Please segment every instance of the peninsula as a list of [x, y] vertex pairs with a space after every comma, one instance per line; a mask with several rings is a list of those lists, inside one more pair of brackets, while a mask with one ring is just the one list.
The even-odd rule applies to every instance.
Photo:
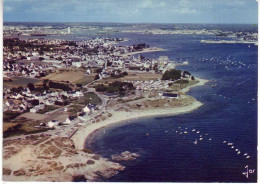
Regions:
[[[109, 158], [104, 158], [94, 153], [84, 145], [90, 134], [102, 127], [130, 119], [151, 116], [157, 116], [174, 115], [191, 111], [203, 105], [192, 97], [185, 94], [191, 87], [206, 84], [206, 80], [196, 78], [188, 71], [175, 70], [175, 63], [165, 56], [153, 59], [147, 58], [141, 55], [137, 55], [145, 52], [164, 51], [164, 49], [156, 48], [150, 48], [145, 42], [129, 46], [120, 46], [116, 44], [124, 39], [114, 38], [99, 38], [80, 41], [71, 41], [52, 39], [47, 40], [33, 38], [27, 39], [11, 38], [4, 38], [4, 94], [3, 165], [3, 181], [96, 181], [103, 177], [108, 178], [123, 170], [124, 166]], [[123, 158], [127, 160], [127, 154], [134, 155], [126, 151]]]

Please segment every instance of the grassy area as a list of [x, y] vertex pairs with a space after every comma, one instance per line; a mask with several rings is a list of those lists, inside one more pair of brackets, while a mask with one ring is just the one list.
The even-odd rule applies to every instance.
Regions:
[[82, 84], [83, 86], [90, 83], [94, 81], [96, 74], [97, 73], [95, 73], [85, 76], [82, 78], [74, 82], [76, 84]]
[[13, 111], [7, 111], [3, 112], [3, 121], [9, 121], [15, 118], [21, 114], [21, 113]]
[[102, 101], [95, 93], [91, 92], [87, 93], [85, 93], [83, 97], [82, 97], [78, 100], [75, 102], [73, 103], [76, 104], [87, 105], [89, 103], [96, 105], [100, 105], [102, 102]]
[[69, 111], [70, 115], [74, 115], [78, 112], [80, 112], [83, 107], [84, 109], [84, 106], [83, 105], [75, 104], [74, 105], [70, 105], [69, 108], [68, 113]]
[[141, 96], [139, 97], [128, 99], [118, 99], [117, 101], [121, 103], [125, 103], [138, 100], [145, 98], [146, 97]]
[[41, 123], [37, 121], [34, 121], [26, 119], [19, 119], [21, 120], [17, 120], [15, 123], [11, 122], [4, 122], [3, 125], [3, 136], [4, 138], [12, 136], [20, 135], [31, 134], [42, 132], [49, 130], [51, 129], [49, 128], [37, 128], [33, 126], [37, 126]]
[[44, 77], [43, 78], [43, 79], [47, 79], [57, 81], [69, 81], [71, 83], [75, 83], [75, 82], [80, 80], [85, 77], [85, 76], [84, 72], [80, 71], [56, 71], [58, 72], [52, 73]]
[[8, 82], [4, 82], [4, 87], [10, 88], [17, 87], [21, 86], [26, 87], [28, 83], [36, 83], [40, 81], [41, 81], [41, 80], [33, 78], [21, 77], [12, 77], [11, 80], [13, 81]]
[[128, 75], [120, 78], [108, 78], [100, 80], [94, 84], [106, 84], [116, 81], [141, 81], [154, 80], [161, 79], [162, 75], [160, 74], [156, 74], [145, 72], [147, 73], [130, 72], [128, 72]]
[[41, 110], [37, 113], [43, 114], [47, 112], [49, 112], [57, 109], [61, 107], [60, 106], [54, 105], [45, 105], [44, 109]]

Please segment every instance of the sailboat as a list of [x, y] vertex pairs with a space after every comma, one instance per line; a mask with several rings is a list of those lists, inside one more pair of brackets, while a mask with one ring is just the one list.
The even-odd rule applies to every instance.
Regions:
[[195, 142], [192, 142], [196, 145], [198, 142], [196, 138]]

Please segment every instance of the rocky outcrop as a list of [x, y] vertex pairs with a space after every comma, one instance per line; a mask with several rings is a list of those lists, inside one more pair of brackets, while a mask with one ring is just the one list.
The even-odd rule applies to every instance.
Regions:
[[112, 160], [117, 161], [124, 161], [135, 160], [138, 156], [139, 158], [139, 155], [135, 153], [132, 153], [128, 151], [125, 151], [118, 155], [113, 155], [111, 156]]
[[28, 136], [24, 139], [4, 141], [3, 154], [3, 177], [3, 181], [64, 181], [62, 182], [77, 180], [95, 181], [100, 177], [110, 177], [118, 173], [118, 171], [122, 170], [125, 168], [117, 163], [112, 162], [89, 151], [76, 150], [72, 140], [65, 138], [55, 138], [47, 137], [43, 135], [38, 136]]

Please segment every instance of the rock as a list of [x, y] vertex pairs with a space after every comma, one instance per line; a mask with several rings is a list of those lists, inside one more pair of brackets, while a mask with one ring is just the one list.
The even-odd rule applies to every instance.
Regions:
[[3, 175], [10, 175], [12, 171], [13, 170], [11, 170], [7, 168], [3, 168]]
[[86, 175], [75, 175], [72, 177], [72, 181], [75, 182], [86, 182], [87, 180], [85, 176]]
[[17, 176], [21, 176], [26, 175], [26, 173], [24, 169], [20, 169], [15, 171], [14, 170], [13, 175]]
[[96, 155], [95, 154], [92, 158], [95, 160], [100, 160], [100, 156]]
[[135, 153], [132, 153], [128, 151], [124, 151], [126, 152], [123, 152], [119, 155], [113, 155], [111, 156], [112, 160], [119, 161], [124, 161], [135, 160], [138, 156], [139, 158], [139, 155]]
[[95, 161], [91, 160], [88, 160], [86, 163], [86, 164], [91, 165], [95, 164]]

